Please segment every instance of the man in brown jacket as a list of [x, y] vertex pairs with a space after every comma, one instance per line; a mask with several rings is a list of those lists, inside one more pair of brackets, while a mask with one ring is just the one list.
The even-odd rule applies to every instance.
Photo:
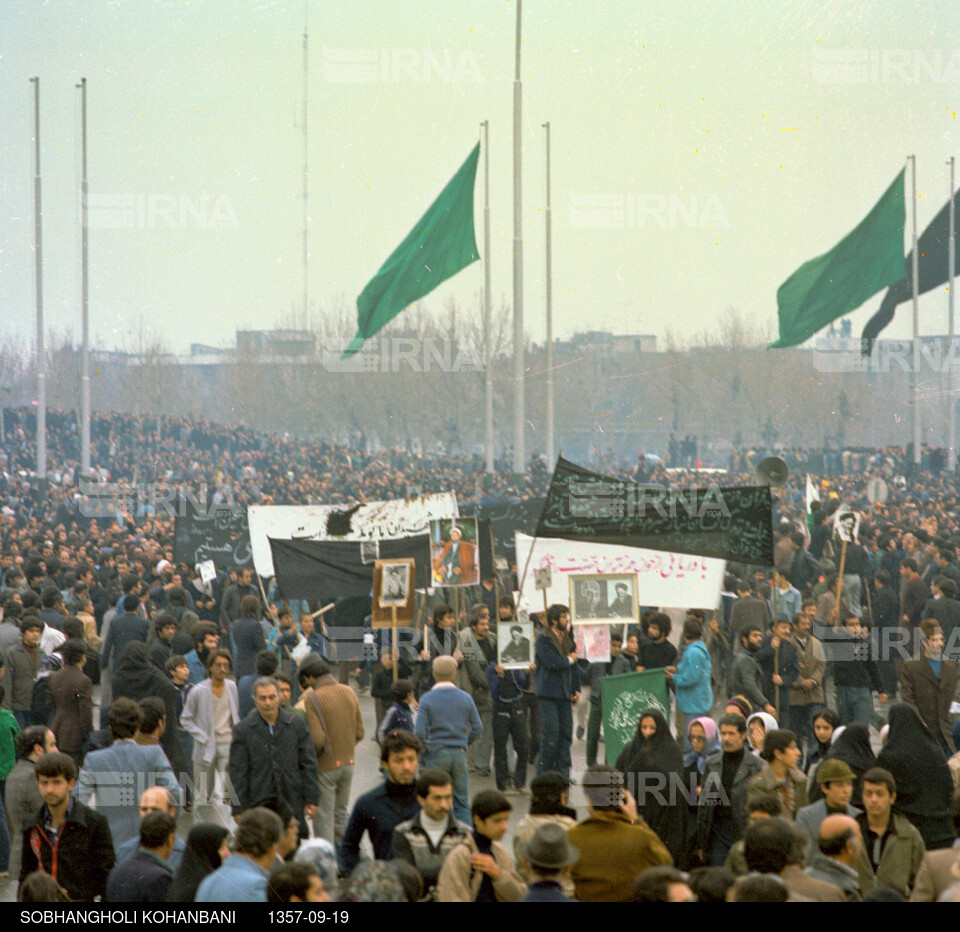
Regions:
[[314, 686], [303, 694], [296, 707], [304, 713], [317, 756], [320, 799], [314, 821], [315, 835], [326, 839], [339, 848], [348, 822], [350, 794], [354, 770], [355, 747], [365, 734], [359, 702], [353, 689], [340, 683], [332, 676], [326, 663], [316, 655], [309, 655], [300, 671], [316, 678]]
[[79, 767], [82, 757], [82, 750], [93, 728], [92, 705], [92, 681], [83, 671], [87, 657], [85, 643], [77, 638], [65, 642], [59, 649], [64, 665], [62, 669], [50, 675], [49, 684], [50, 699], [55, 710], [51, 726], [59, 750], [70, 755]]
[[440, 871], [436, 889], [436, 902], [515, 902], [525, 894], [527, 889], [507, 848], [498, 843], [506, 833], [512, 806], [506, 796], [495, 790], [484, 790], [475, 795], [470, 806], [474, 832], [449, 852]]
[[623, 775], [608, 765], [597, 764], [588, 768], [583, 777], [583, 788], [588, 803], [589, 817], [568, 831], [570, 841], [580, 852], [580, 857], [571, 870], [577, 900], [589, 902], [624, 902], [630, 899], [637, 876], [648, 868], [673, 864], [673, 858], [660, 840], [638, 814], [635, 801], [623, 784]]
[[799, 675], [789, 689], [789, 721], [791, 730], [795, 731], [799, 746], [816, 747], [812, 719], [813, 713], [825, 704], [824, 693], [822, 684], [826, 669], [825, 653], [821, 641], [811, 634], [812, 623], [816, 616], [816, 602], [807, 598], [803, 603], [801, 613], [794, 618], [789, 640], [797, 647]]
[[919, 626], [919, 635], [924, 655], [903, 664], [900, 675], [901, 699], [913, 706], [949, 758], [956, 749], [952, 745], [949, 711], [958, 683], [958, 662], [942, 657], [944, 640], [941, 628], [934, 619], [924, 619]]

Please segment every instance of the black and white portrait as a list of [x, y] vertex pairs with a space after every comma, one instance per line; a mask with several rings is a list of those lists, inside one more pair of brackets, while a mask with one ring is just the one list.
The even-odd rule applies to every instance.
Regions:
[[607, 623], [619, 619], [636, 619], [638, 610], [637, 603], [637, 587], [635, 574], [570, 575], [570, 598], [571, 620], [574, 624]]
[[497, 631], [498, 661], [500, 665], [508, 669], [527, 668], [533, 661], [533, 622], [521, 622], [506, 622], [498, 624]]
[[385, 564], [383, 570], [382, 590], [380, 600], [381, 606], [386, 607], [405, 605], [409, 598], [409, 566], [405, 563]]

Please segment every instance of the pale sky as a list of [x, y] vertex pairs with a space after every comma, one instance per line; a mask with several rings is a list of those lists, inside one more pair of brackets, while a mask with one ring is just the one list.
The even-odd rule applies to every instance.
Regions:
[[[727, 307], [774, 321], [777, 288], [799, 265], [834, 246], [873, 206], [912, 152], [918, 156], [919, 231], [948, 197], [947, 158], [957, 153], [960, 64], [957, 3], [734, 0], [677, 3], [528, 0], [523, 7], [523, 145], [526, 332], [539, 341], [544, 335], [544, 121], [551, 121], [555, 332], [559, 338], [587, 328], [686, 336], [711, 328]], [[33, 184], [33, 76], [40, 76], [44, 229], [44, 298], [48, 327], [79, 333], [79, 78], [88, 80], [90, 216], [91, 329], [107, 348], [131, 341], [141, 325], [181, 353], [191, 341], [232, 345], [235, 328], [270, 328], [302, 302], [302, 0], [3, 0], [0, 9], [0, 336], [34, 333]], [[323, 305], [341, 298], [354, 308], [357, 294], [469, 154], [485, 118], [490, 124], [493, 304], [512, 297], [512, 117], [515, 2], [502, 0], [314, 0], [309, 4], [310, 292]], [[478, 314], [484, 267], [477, 262], [425, 299], [425, 307], [439, 311], [452, 294], [466, 314]], [[944, 332], [947, 300], [941, 289], [921, 300], [921, 332]], [[888, 337], [910, 334], [910, 308], [903, 304]], [[483, 248], [482, 154], [476, 196], [477, 240]], [[879, 305], [882, 291], [854, 315], [855, 333]]]

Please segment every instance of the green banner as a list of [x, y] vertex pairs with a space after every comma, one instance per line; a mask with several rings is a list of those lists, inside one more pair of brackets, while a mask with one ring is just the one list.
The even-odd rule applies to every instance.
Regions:
[[601, 678], [601, 689], [606, 763], [614, 765], [622, 750], [634, 737], [642, 712], [649, 708], [657, 708], [669, 722], [669, 706], [665, 672], [663, 668]]

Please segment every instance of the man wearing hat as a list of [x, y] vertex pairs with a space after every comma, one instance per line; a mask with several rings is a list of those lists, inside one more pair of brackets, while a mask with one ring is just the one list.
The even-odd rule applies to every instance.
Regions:
[[562, 884], [570, 869], [579, 857], [579, 850], [570, 844], [566, 830], [558, 824], [549, 822], [541, 825], [525, 846], [523, 858], [523, 867], [531, 881], [527, 892], [518, 902], [577, 902], [564, 894]]
[[832, 758], [822, 761], [816, 772], [816, 778], [823, 794], [823, 798], [798, 810], [795, 822], [806, 831], [810, 839], [807, 859], [810, 864], [818, 851], [817, 841], [821, 824], [828, 815], [843, 814], [855, 818], [862, 812], [850, 804], [853, 792], [854, 773], [847, 763], [839, 759]]

